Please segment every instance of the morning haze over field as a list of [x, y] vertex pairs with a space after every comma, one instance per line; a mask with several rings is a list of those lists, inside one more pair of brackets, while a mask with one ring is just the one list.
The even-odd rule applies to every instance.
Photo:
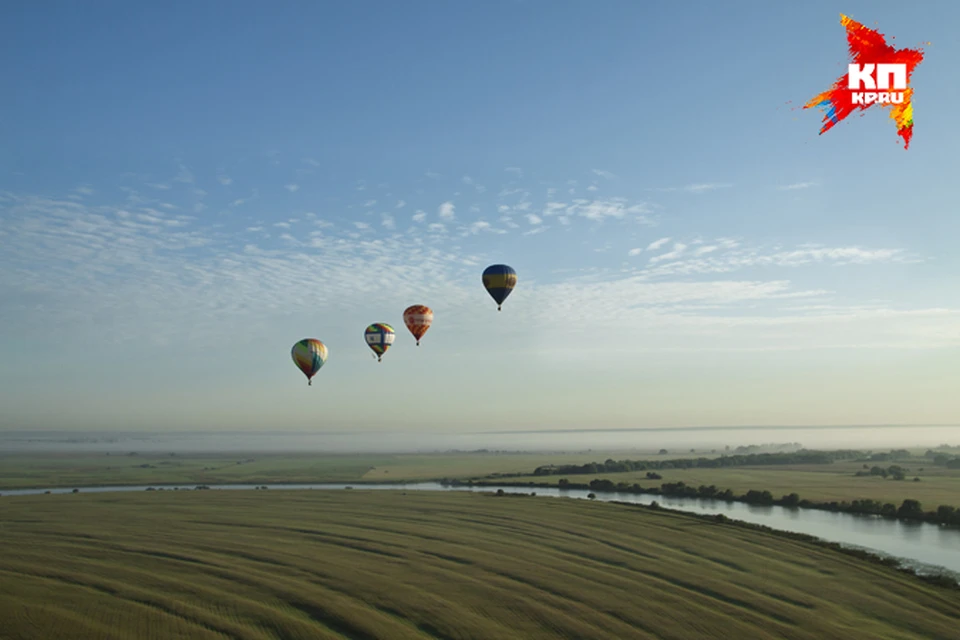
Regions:
[[[516, 640], [547, 639], [955, 639], [960, 612], [960, 260], [955, 202], [960, 3], [938, 0], [907, 12], [902, 2], [689, 3], [538, 1], [73, 3], [57, 1], [0, 6], [0, 273], [0, 638]], [[848, 69], [843, 13], [900, 47], [925, 50], [910, 80], [913, 127], [908, 150], [884, 108], [873, 108], [818, 135], [825, 114], [802, 105]], [[430, 307], [432, 322], [418, 346], [403, 317], [415, 304]]]

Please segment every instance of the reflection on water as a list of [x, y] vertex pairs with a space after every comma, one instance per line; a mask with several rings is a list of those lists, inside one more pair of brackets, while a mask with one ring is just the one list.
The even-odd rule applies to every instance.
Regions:
[[[906, 559], [914, 566], [944, 567], [960, 577], [960, 531], [928, 523], [904, 522], [876, 517], [806, 509], [794, 509], [777, 506], [761, 506], [704, 499], [594, 492], [597, 500], [649, 504], [656, 501], [665, 507], [703, 514], [723, 514], [730, 518], [767, 526], [775, 529], [811, 535], [826, 540]], [[534, 491], [540, 496], [564, 497], [586, 499], [590, 490], [535, 487], [524, 488], [491, 486], [481, 487], [445, 487], [437, 483], [411, 483], [404, 485], [312, 484], [270, 485], [270, 489], [343, 489], [349, 486], [366, 489], [454, 491], [495, 491], [499, 489], [511, 493], [527, 493]], [[143, 491], [147, 486], [81, 488], [81, 492]], [[43, 489], [5, 491], [3, 500], [8, 496], [46, 493]], [[213, 489], [253, 489], [255, 485], [218, 485]], [[70, 493], [72, 488], [48, 490], [54, 494]], [[193, 489], [191, 485], [179, 489]]]

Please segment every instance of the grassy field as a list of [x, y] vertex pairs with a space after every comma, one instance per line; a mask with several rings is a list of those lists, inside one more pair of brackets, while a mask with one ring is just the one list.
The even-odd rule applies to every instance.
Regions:
[[665, 459], [672, 456], [645, 455], [638, 452], [610, 452], [594, 451], [583, 453], [532, 454], [526, 453], [466, 453], [412, 454], [271, 454], [139, 454], [134, 456], [122, 454], [16, 454], [0, 455], [0, 489], [148, 484], [285, 483], [350, 482], [360, 481], [381, 482], [424, 480], [446, 477], [467, 478], [485, 476], [492, 473], [510, 474], [531, 472], [542, 464], [583, 464], [610, 457], [640, 459]]
[[[900, 505], [904, 499], [917, 499], [927, 508], [935, 509], [939, 505], [960, 506], [960, 470], [949, 470], [934, 466], [928, 461], [894, 463], [877, 463], [884, 468], [896, 463], [912, 470], [905, 481], [896, 481], [875, 476], [855, 477], [855, 473], [862, 468], [862, 463], [839, 462], [829, 465], [768, 466], [707, 469], [677, 469], [657, 470], [663, 480], [646, 480], [646, 472], [614, 473], [601, 473], [590, 475], [546, 476], [532, 480], [555, 483], [563, 476], [571, 482], [588, 482], [595, 478], [608, 479], [614, 482], [638, 483], [642, 486], [658, 486], [663, 483], [683, 482], [691, 486], [712, 485], [742, 494], [749, 490], [769, 490], [776, 498], [795, 492], [802, 498], [816, 502], [847, 501], [867, 498]], [[510, 481], [529, 481], [530, 477], [514, 477]], [[914, 476], [921, 477], [920, 482], [911, 481]]]
[[0, 497], [0, 639], [38, 638], [239, 639], [359, 638], [412, 639], [663, 638], [910, 639], [955, 638], [960, 618], [960, 597], [910, 576], [810, 544], [684, 516], [617, 505], [557, 499], [466, 494], [356, 491], [245, 492], [207, 491]]
[[[357, 455], [301, 454], [161, 455], [49, 454], [0, 456], [0, 491], [19, 488], [120, 485], [205, 484], [245, 483], [258, 484], [337, 482], [389, 482], [427, 480], [445, 477], [466, 479], [501, 474], [506, 481], [557, 482], [562, 476], [575, 483], [600, 478], [649, 486], [681, 481], [693, 486], [712, 485], [741, 494], [751, 489], [771, 491], [776, 497], [795, 492], [802, 498], [816, 502], [847, 501], [866, 498], [897, 504], [910, 497], [933, 509], [942, 504], [960, 506], [960, 470], [948, 470], [921, 459], [895, 463], [910, 469], [907, 481], [896, 481], [875, 476], [855, 477], [863, 463], [842, 462], [826, 465], [767, 466], [708, 469], [660, 469], [663, 480], [647, 480], [644, 472], [560, 476], [518, 477], [510, 474], [530, 473], [539, 466], [549, 464], [581, 464], [608, 459], [671, 459], [689, 454], [677, 453], [662, 456], [630, 452], [593, 452], [577, 453], [467, 453]], [[921, 477], [921, 482], [912, 482], [914, 476]], [[884, 467], [894, 463], [885, 462], [878, 465]]]

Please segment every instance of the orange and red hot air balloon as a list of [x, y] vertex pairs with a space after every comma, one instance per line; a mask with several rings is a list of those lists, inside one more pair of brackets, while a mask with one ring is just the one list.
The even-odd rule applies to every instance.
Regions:
[[417, 346], [420, 344], [420, 340], [432, 324], [433, 316], [433, 312], [429, 307], [422, 305], [414, 305], [407, 308], [403, 314], [403, 319], [406, 326], [413, 336], [415, 337]]

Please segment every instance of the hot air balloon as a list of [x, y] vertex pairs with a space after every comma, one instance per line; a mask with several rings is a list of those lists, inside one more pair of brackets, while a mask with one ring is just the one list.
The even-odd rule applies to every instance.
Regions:
[[433, 318], [433, 312], [429, 307], [422, 305], [413, 305], [404, 310], [403, 316], [404, 324], [415, 338], [418, 347], [421, 339], [431, 325]]
[[482, 277], [483, 284], [490, 295], [498, 304], [498, 311], [500, 311], [502, 304], [516, 286], [517, 282], [517, 275], [513, 268], [502, 264], [495, 264], [487, 267], [484, 271]]
[[377, 361], [381, 361], [382, 357], [394, 342], [395, 334], [393, 327], [385, 323], [375, 323], [368, 326], [365, 331], [365, 341], [377, 357]]
[[308, 385], [312, 385], [312, 379], [325, 363], [328, 357], [328, 350], [324, 343], [316, 339], [303, 339], [296, 343], [291, 350], [291, 355], [293, 360], [296, 365], [304, 374], [308, 380]]

